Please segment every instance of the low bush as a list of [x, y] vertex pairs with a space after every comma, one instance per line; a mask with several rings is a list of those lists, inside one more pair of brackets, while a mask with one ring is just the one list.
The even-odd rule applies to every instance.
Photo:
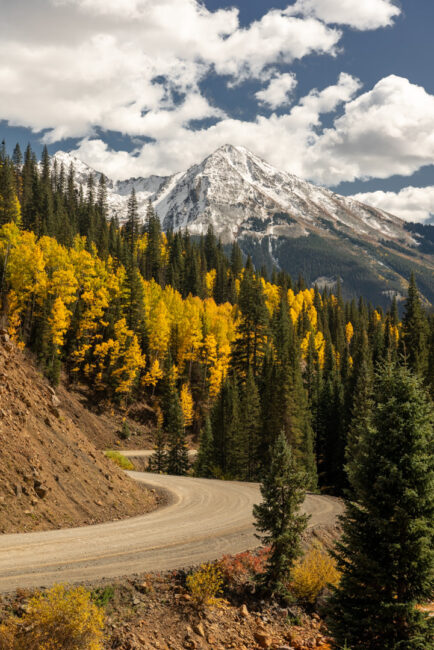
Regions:
[[218, 604], [223, 582], [221, 568], [216, 564], [203, 564], [197, 571], [187, 576], [186, 583], [194, 602], [199, 607], [210, 606]]
[[117, 465], [122, 469], [127, 470], [134, 470], [134, 465], [127, 457], [123, 456], [120, 452], [116, 451], [106, 451], [105, 453], [106, 457], [113, 461]]
[[266, 564], [271, 550], [267, 547], [254, 552], [250, 551], [243, 552], [235, 555], [226, 555], [220, 560], [219, 565], [222, 572], [222, 576], [225, 584], [237, 587], [249, 582], [253, 582], [256, 576], [265, 572]]
[[114, 596], [114, 590], [112, 586], [107, 586], [103, 588], [97, 588], [92, 591], [91, 596], [93, 601], [98, 607], [102, 607], [104, 608], [113, 600]]
[[124, 418], [122, 422], [122, 427], [120, 431], [119, 432], [119, 437], [123, 440], [127, 440], [131, 437], [131, 433], [130, 428], [128, 423]]
[[56, 585], [45, 592], [39, 592], [29, 600], [26, 610], [22, 618], [12, 618], [0, 627], [0, 650], [103, 650], [103, 640], [104, 612], [92, 600], [91, 594], [84, 587], [69, 588], [64, 585]]
[[328, 585], [337, 585], [340, 579], [340, 574], [335, 560], [320, 543], [317, 542], [311, 546], [305, 555], [294, 566], [291, 573], [291, 581], [289, 587], [290, 592], [294, 595], [297, 600], [311, 604], [315, 603], [318, 597]]
[[4, 623], [0, 625], [0, 650], [15, 650], [16, 646], [16, 634], [17, 628], [15, 619], [11, 618]]

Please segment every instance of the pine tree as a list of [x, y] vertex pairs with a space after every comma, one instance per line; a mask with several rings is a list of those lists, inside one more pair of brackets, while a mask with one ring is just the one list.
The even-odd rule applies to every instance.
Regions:
[[346, 469], [349, 479], [351, 485], [352, 483], [352, 473], [355, 468], [357, 469], [359, 463], [360, 443], [366, 431], [371, 425], [373, 403], [373, 371], [371, 353], [369, 347], [368, 339], [365, 329], [360, 333], [357, 352], [355, 358], [355, 374], [353, 378], [351, 419], [348, 432], [346, 452]]
[[415, 606], [432, 598], [434, 583], [434, 503], [433, 416], [432, 407], [419, 379], [406, 368], [387, 364], [379, 371], [374, 384], [375, 403], [371, 422], [367, 421], [364, 432], [358, 443], [359, 453], [349, 461], [351, 482], [354, 499], [348, 502], [342, 522], [344, 535], [337, 545], [336, 555], [342, 575], [340, 584], [334, 591], [330, 604], [330, 627], [337, 644], [347, 643], [353, 650], [394, 650], [398, 648], [412, 650], [432, 648], [433, 630], [429, 631], [429, 620]]
[[258, 478], [259, 467], [260, 463], [259, 452], [260, 436], [260, 402], [258, 389], [251, 370], [249, 370], [240, 405], [240, 446], [241, 446], [239, 463], [240, 467], [240, 477], [244, 480], [251, 481]]
[[241, 283], [238, 304], [240, 312], [240, 322], [238, 328], [238, 336], [234, 343], [232, 359], [232, 364], [240, 378], [245, 380], [249, 369], [251, 369], [255, 380], [264, 354], [268, 326], [269, 316], [261, 283], [254, 273], [252, 262], [248, 259]]
[[125, 236], [129, 246], [129, 250], [130, 260], [132, 264], [135, 264], [136, 258], [136, 245], [139, 234], [139, 224], [138, 207], [135, 190], [133, 185], [128, 202], [127, 211], [127, 220], [125, 224]]
[[239, 474], [241, 453], [240, 444], [241, 439], [240, 432], [239, 409], [239, 397], [237, 384], [233, 377], [228, 377], [223, 384], [212, 414], [212, 426], [214, 445], [215, 466], [218, 468], [223, 476], [235, 477]]
[[167, 445], [166, 435], [159, 422], [154, 435], [153, 453], [149, 460], [149, 470], [160, 474], [166, 471], [168, 463], [166, 444]]
[[415, 279], [414, 273], [412, 273], [410, 279], [406, 304], [402, 324], [402, 336], [403, 352], [409, 368], [422, 375], [426, 372], [428, 351], [427, 343], [428, 333], [428, 327], [426, 317], [423, 311], [421, 302]]
[[432, 399], [434, 400], [434, 316], [431, 316], [430, 323], [430, 328], [429, 351], [429, 357], [428, 370], [427, 381]]
[[207, 415], [200, 440], [200, 445], [194, 467], [195, 476], [206, 478], [209, 478], [213, 476], [214, 455], [214, 446], [212, 430], [210, 418]]
[[186, 443], [183, 417], [180, 399], [173, 379], [170, 374], [166, 382], [166, 392], [164, 406], [164, 429], [167, 435], [168, 444], [167, 463], [167, 473], [175, 475], [183, 475], [187, 472], [189, 465], [187, 444]]
[[160, 283], [162, 279], [161, 242], [161, 227], [159, 218], [154, 211], [151, 203], [148, 204], [146, 231], [148, 239], [146, 255], [145, 278], [148, 280], [154, 279], [155, 281]]
[[271, 550], [265, 573], [261, 581], [266, 590], [272, 593], [284, 594], [286, 589], [291, 569], [294, 562], [301, 554], [301, 537], [307, 526], [308, 518], [305, 514], [300, 514], [299, 509], [305, 498], [304, 484], [306, 479], [303, 473], [298, 469], [296, 461], [286, 440], [283, 432], [278, 437], [271, 453], [271, 461], [261, 483], [261, 494], [264, 502], [254, 506], [253, 513], [256, 520], [255, 525], [257, 529], [263, 535], [259, 535], [264, 545], [271, 545]]

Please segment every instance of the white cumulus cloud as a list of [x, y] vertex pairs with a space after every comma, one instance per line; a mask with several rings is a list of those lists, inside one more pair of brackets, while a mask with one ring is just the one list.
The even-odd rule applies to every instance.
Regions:
[[405, 78], [392, 75], [379, 81], [372, 90], [365, 92], [346, 104], [344, 114], [334, 121], [333, 128], [328, 129], [316, 138], [306, 155], [306, 164], [315, 179], [326, 184], [336, 184], [343, 180], [352, 181], [356, 179], [379, 178], [387, 178], [395, 174], [409, 176], [422, 167], [434, 163], [434, 96], [428, 93], [420, 86], [411, 83]]
[[313, 53], [334, 55], [341, 35], [340, 31], [313, 17], [290, 16], [279, 10], [271, 10], [245, 28], [240, 26], [237, 8], [210, 11], [197, 0], [40, 0], [21, 0], [21, 3], [9, 3], [0, 26], [0, 78], [3, 82], [0, 97], [0, 119], [38, 131], [46, 129], [45, 141], [54, 142], [67, 137], [90, 137], [97, 129], [118, 131], [130, 136], [159, 137], [163, 129], [169, 134], [192, 120], [224, 117], [224, 113], [201, 95], [198, 84], [212, 71], [227, 77], [232, 84], [249, 78], [270, 79], [277, 64], [288, 63]]
[[424, 222], [434, 216], [434, 186], [422, 187], [414, 187], [410, 186], [402, 189], [398, 192], [391, 192], [377, 191], [365, 193], [358, 193], [352, 196], [357, 200], [391, 213], [407, 221], [416, 222]]
[[343, 24], [361, 30], [367, 30], [376, 29], [392, 25], [393, 19], [400, 15], [401, 11], [394, 0], [297, 0], [295, 4], [287, 9], [287, 13], [309, 16], [313, 16], [327, 23]]
[[283, 73], [272, 78], [265, 89], [258, 91], [255, 95], [258, 101], [262, 104], [267, 105], [274, 109], [290, 103], [291, 95], [297, 84], [297, 81], [295, 75], [291, 73]]
[[[277, 167], [305, 177], [309, 177], [309, 171], [306, 164], [306, 154], [321, 122], [321, 116], [334, 110], [351, 99], [360, 87], [360, 81], [347, 74], [341, 74], [337, 83], [320, 91], [314, 90], [300, 100], [288, 114], [280, 115], [273, 114], [269, 117], [259, 116], [254, 121], [250, 122], [224, 117], [212, 126], [194, 131], [180, 124], [165, 133], [163, 129], [157, 141], [144, 144], [131, 155], [111, 150], [102, 139], [85, 139], [75, 152], [77, 156], [95, 168], [114, 178], [125, 178], [129, 176], [156, 174], [164, 175], [183, 170], [199, 161], [223, 144], [228, 143], [245, 146]], [[325, 159], [324, 166], [329, 162]]]

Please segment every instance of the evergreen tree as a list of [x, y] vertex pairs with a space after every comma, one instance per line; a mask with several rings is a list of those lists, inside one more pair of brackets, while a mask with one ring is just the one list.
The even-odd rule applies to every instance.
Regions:
[[252, 371], [249, 370], [240, 405], [240, 444], [241, 450], [239, 462], [240, 467], [239, 470], [240, 477], [244, 480], [251, 481], [258, 477], [260, 461], [259, 454], [260, 436], [260, 402], [258, 390]]
[[138, 207], [135, 190], [133, 185], [128, 202], [127, 211], [127, 220], [125, 226], [125, 235], [129, 248], [130, 262], [134, 265], [136, 261], [136, 245], [139, 234], [139, 224]]
[[166, 435], [161, 426], [158, 422], [154, 437], [154, 443], [153, 447], [154, 451], [149, 460], [149, 470], [160, 474], [166, 471], [168, 463], [168, 458], [166, 446], [167, 442]]
[[406, 362], [411, 369], [422, 375], [426, 372], [428, 352], [427, 340], [428, 336], [428, 329], [427, 320], [422, 308], [421, 302], [415, 279], [414, 273], [412, 273], [410, 279], [407, 297], [402, 324], [402, 347]]
[[433, 630], [429, 631], [429, 620], [414, 606], [432, 598], [434, 583], [434, 497], [433, 422], [432, 406], [417, 377], [404, 367], [387, 364], [380, 371], [375, 380], [374, 390], [375, 402], [372, 418], [367, 417], [358, 444], [359, 452], [349, 460], [349, 473], [354, 500], [347, 502], [343, 520], [343, 536], [337, 547], [336, 555], [342, 575], [340, 584], [334, 591], [330, 604], [330, 628], [338, 644], [347, 643], [352, 649], [375, 650], [412, 650], [432, 648]]
[[212, 430], [210, 418], [207, 415], [200, 440], [200, 445], [194, 467], [194, 474], [199, 477], [209, 478], [213, 476], [214, 454], [214, 446]]
[[164, 406], [164, 428], [167, 435], [168, 444], [167, 463], [167, 473], [175, 475], [183, 475], [187, 472], [189, 465], [187, 444], [186, 443], [183, 415], [178, 392], [171, 374], [167, 380], [166, 392]]
[[149, 203], [147, 213], [147, 218], [146, 231], [148, 240], [146, 254], [145, 279], [149, 280], [154, 279], [155, 281], [160, 283], [162, 279], [161, 242], [161, 227], [159, 218], [154, 211], [150, 202]]
[[427, 381], [432, 399], [434, 400], [434, 316], [431, 316], [430, 323], [429, 353], [428, 372]]
[[256, 378], [264, 354], [269, 317], [262, 286], [259, 278], [254, 273], [252, 264], [250, 259], [248, 259], [240, 287], [240, 292], [238, 304], [240, 312], [240, 322], [238, 328], [238, 336], [234, 343], [232, 359], [232, 364], [240, 378], [246, 379], [249, 369], [253, 371], [253, 376]]
[[229, 476], [233, 478], [237, 476], [239, 471], [241, 453], [242, 449], [240, 443], [241, 439], [240, 432], [238, 387], [233, 377], [228, 377], [223, 384], [212, 414], [212, 427], [214, 446], [215, 465], [220, 471], [223, 476]]
[[373, 403], [373, 371], [371, 353], [369, 347], [368, 339], [365, 329], [360, 334], [355, 360], [355, 372], [353, 377], [351, 418], [348, 432], [346, 452], [346, 470], [349, 477], [350, 484], [352, 484], [352, 473], [353, 469], [358, 467], [359, 462], [358, 457], [361, 452], [360, 445], [366, 430], [370, 427], [372, 415]]
[[256, 520], [255, 525], [258, 531], [263, 534], [259, 536], [265, 546], [271, 546], [271, 550], [265, 573], [261, 581], [266, 590], [275, 593], [284, 594], [288, 584], [290, 572], [294, 562], [301, 554], [301, 537], [307, 526], [308, 518], [305, 514], [300, 514], [299, 509], [305, 498], [305, 475], [297, 468], [297, 463], [286, 440], [283, 431], [277, 439], [271, 453], [271, 462], [262, 480], [261, 487], [262, 503], [254, 506], [253, 513]]

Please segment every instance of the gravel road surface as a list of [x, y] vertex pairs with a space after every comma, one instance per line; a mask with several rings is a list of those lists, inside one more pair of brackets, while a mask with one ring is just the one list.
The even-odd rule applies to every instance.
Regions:
[[[260, 500], [259, 485], [254, 484], [130, 472], [132, 478], [151, 487], [169, 492], [169, 504], [153, 512], [125, 520], [78, 528], [34, 533], [0, 535], [0, 592], [7, 592], [19, 587], [24, 588], [49, 586], [56, 582], [77, 582], [159, 570], [167, 570], [189, 566], [215, 559], [226, 553], [236, 553], [258, 545], [253, 526], [252, 506]], [[308, 494], [303, 509], [311, 515], [309, 526], [333, 525], [342, 510], [341, 501], [331, 497]]]

